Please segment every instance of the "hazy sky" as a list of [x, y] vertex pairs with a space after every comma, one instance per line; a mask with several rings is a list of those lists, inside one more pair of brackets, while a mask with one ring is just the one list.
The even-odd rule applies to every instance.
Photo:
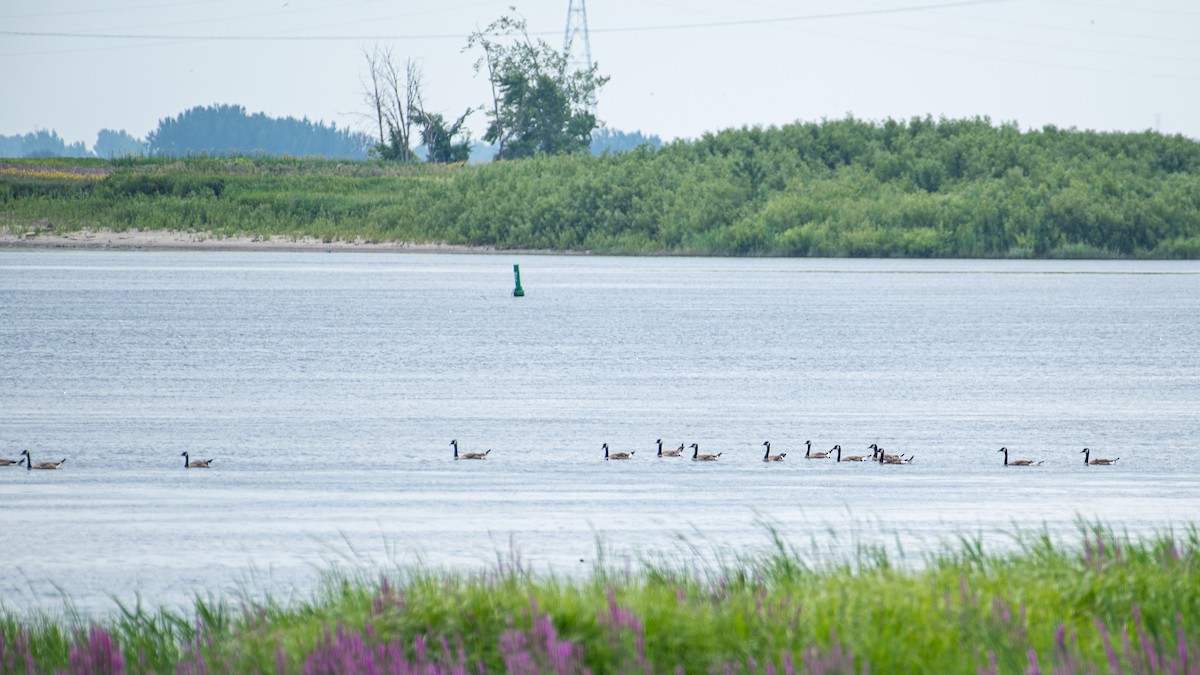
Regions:
[[[598, 117], [614, 129], [688, 138], [724, 128], [854, 116], [865, 119], [986, 116], [1033, 129], [1046, 124], [1100, 130], [1158, 130], [1200, 138], [1200, 4], [1194, 0], [1002, 0], [978, 2], [940, 0], [671, 0], [592, 0], [586, 4], [592, 57], [611, 80], [598, 96]], [[66, 141], [93, 144], [100, 128], [122, 129], [142, 138], [164, 119], [193, 106], [229, 103], [274, 116], [304, 117], [369, 131], [363, 99], [364, 51], [379, 42], [423, 64], [426, 105], [451, 117], [488, 100], [488, 85], [471, 67], [479, 53], [463, 52], [468, 34], [517, 7], [536, 36], [562, 46], [569, 0], [424, 0], [3, 0], [0, 4], [0, 135], [55, 129]], [[476, 138], [486, 123], [481, 111], [472, 118]]]

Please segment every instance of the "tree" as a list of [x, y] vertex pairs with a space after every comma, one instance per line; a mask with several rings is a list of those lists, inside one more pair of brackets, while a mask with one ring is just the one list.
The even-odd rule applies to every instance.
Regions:
[[415, 156], [412, 150], [412, 128], [416, 122], [414, 116], [422, 107], [421, 99], [423, 83], [423, 76], [419, 64], [407, 58], [401, 68], [389, 47], [376, 46], [373, 52], [364, 52], [368, 65], [369, 81], [364, 85], [366, 102], [370, 105], [378, 128], [379, 142], [374, 149], [384, 160], [415, 161]]
[[[416, 111], [413, 117], [415, 123], [421, 127], [421, 140], [428, 153], [427, 161], [431, 163], [462, 163], [468, 161], [471, 149], [470, 131], [463, 128], [467, 117], [475, 110], [469, 109], [448, 127], [442, 114], [427, 112], [423, 110]], [[456, 142], [455, 138], [461, 136], [461, 140]]]
[[[487, 114], [490, 121], [483, 139], [498, 146], [497, 159], [528, 157], [538, 154], [574, 154], [588, 151], [592, 132], [598, 125], [590, 104], [597, 90], [608, 81], [608, 77], [600, 76], [596, 63], [585, 70], [569, 71], [568, 57], [541, 39], [531, 40], [525, 20], [511, 8], [514, 15], [502, 17], [482, 30], [471, 33], [466, 49], [480, 48], [484, 52], [475, 64], [476, 73], [485, 71], [492, 91], [492, 102]], [[510, 45], [494, 38], [512, 38]]]
[[108, 159], [133, 156], [145, 156], [148, 152], [148, 144], [144, 141], [134, 137], [124, 130], [117, 131], [109, 129], [101, 129], [98, 133], [94, 148], [95, 156]]

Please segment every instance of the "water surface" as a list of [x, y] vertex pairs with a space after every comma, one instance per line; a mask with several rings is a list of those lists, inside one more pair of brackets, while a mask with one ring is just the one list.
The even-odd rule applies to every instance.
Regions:
[[[618, 555], [678, 554], [689, 546], [745, 552], [769, 547], [768, 526], [799, 547], [847, 554], [858, 543], [880, 543], [914, 558], [963, 533], [1003, 546], [1017, 526], [1071, 536], [1079, 519], [1100, 519], [1135, 534], [1185, 527], [1195, 519], [1200, 473], [1194, 463], [1200, 390], [1200, 264], [1189, 262], [916, 261], [577, 257], [568, 256], [0, 250], [0, 458], [29, 449], [37, 460], [68, 458], [57, 473], [0, 468], [0, 507], [9, 518], [0, 533], [0, 596], [7, 607], [54, 606], [64, 593], [84, 611], [103, 612], [139, 593], [152, 604], [185, 605], [194, 593], [270, 592], [308, 597], [320, 569], [412, 563], [476, 571], [513, 547], [536, 569], [572, 575], [591, 568], [599, 538]], [[805, 441], [862, 455], [870, 442], [917, 458], [901, 467], [802, 459]], [[657, 438], [724, 454], [714, 465], [652, 457]], [[999, 447], [1045, 463], [1030, 469], [1002, 468]], [[467, 451], [493, 450], [485, 462], [452, 462], [450, 439]], [[1121, 461], [1114, 467], [1084, 467], [1082, 447]], [[183, 470], [181, 452], [214, 460], [212, 470]], [[788, 459], [769, 466], [759, 461], [765, 439]], [[629, 462], [603, 462], [603, 443], [636, 456]], [[525, 298], [511, 298], [513, 263], [521, 263]]]

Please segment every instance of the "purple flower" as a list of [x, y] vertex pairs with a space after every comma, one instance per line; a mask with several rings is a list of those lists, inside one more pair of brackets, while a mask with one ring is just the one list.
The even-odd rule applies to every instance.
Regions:
[[123, 656], [109, 633], [97, 627], [92, 627], [89, 631], [86, 644], [74, 644], [70, 650], [70, 662], [71, 666], [68, 672], [74, 675], [119, 675], [125, 672]]

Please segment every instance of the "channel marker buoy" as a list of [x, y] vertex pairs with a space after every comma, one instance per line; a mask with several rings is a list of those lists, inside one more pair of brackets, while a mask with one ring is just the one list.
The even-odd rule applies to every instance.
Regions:
[[514, 265], [515, 287], [512, 293], [514, 297], [524, 297], [524, 292], [521, 285], [520, 276], [519, 265], [515, 264]]

